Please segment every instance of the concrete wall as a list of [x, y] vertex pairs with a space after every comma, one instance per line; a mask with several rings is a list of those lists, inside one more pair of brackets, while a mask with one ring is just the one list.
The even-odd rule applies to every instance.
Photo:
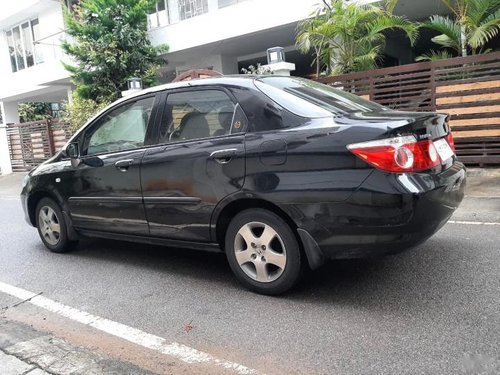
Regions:
[[[0, 102], [0, 108], [4, 122], [3, 124], [0, 124], [0, 174], [7, 174], [12, 172], [9, 149], [8, 148], [6, 129], [6, 124], [12, 122], [18, 122], [19, 118], [17, 110], [17, 102], [13, 102], [7, 103]], [[9, 121], [5, 121], [6, 118]]]

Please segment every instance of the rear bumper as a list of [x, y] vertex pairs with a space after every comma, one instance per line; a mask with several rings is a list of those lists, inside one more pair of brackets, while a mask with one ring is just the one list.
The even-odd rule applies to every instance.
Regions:
[[447, 221], [463, 199], [466, 180], [466, 171], [464, 165], [456, 161], [451, 167], [437, 175], [423, 173], [405, 174], [393, 174], [375, 170], [351, 196], [348, 200], [341, 202], [316, 204], [312, 207], [294, 207], [294, 212], [301, 211], [294, 219], [300, 228], [308, 232], [317, 243], [324, 257], [333, 259], [346, 258], [372, 257], [397, 252], [419, 245], [439, 230]]

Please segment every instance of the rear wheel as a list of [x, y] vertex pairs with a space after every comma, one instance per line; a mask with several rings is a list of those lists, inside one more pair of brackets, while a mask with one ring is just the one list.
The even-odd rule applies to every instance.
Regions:
[[56, 202], [49, 198], [43, 198], [38, 204], [36, 210], [36, 223], [39, 234], [42, 241], [47, 248], [53, 252], [62, 253], [70, 250], [74, 246], [75, 242], [69, 241], [67, 234], [67, 227], [61, 210]]
[[301, 256], [298, 242], [295, 235], [287, 223], [277, 215], [264, 209], [250, 209], [242, 212], [234, 217], [230, 224], [226, 233], [225, 244], [225, 250], [231, 268], [240, 282], [249, 289], [258, 293], [273, 295], [282, 293], [293, 287], [300, 277], [301, 269]]

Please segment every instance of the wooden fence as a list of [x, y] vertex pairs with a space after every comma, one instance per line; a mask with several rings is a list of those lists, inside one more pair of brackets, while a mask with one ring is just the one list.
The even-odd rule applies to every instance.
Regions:
[[7, 124], [7, 136], [13, 171], [27, 171], [53, 156], [60, 148], [62, 148], [71, 135], [68, 124], [54, 120], [39, 121], [17, 124]]
[[319, 78], [319, 81], [351, 92], [394, 109], [406, 111], [436, 111], [450, 114], [450, 125], [456, 140], [458, 157], [467, 164], [500, 164], [500, 51], [488, 54], [456, 58], [432, 62], [419, 63], [330, 77]]

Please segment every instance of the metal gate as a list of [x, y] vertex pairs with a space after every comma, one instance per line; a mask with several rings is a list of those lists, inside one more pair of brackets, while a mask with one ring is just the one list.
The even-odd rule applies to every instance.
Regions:
[[55, 120], [44, 120], [17, 124], [7, 124], [7, 137], [12, 167], [13, 172], [23, 171], [27, 171], [53, 156], [60, 148], [62, 148], [71, 135], [69, 125], [63, 122]]

